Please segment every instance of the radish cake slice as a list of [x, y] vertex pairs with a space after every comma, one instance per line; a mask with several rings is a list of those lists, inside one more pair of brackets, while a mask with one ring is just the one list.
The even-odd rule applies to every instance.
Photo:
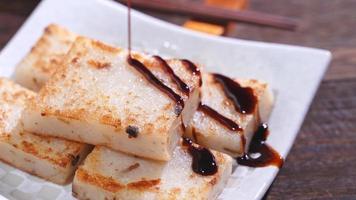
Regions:
[[248, 151], [249, 144], [254, 134], [261, 122], [267, 122], [273, 106], [273, 95], [271, 90], [267, 84], [256, 80], [233, 80], [219, 74], [213, 74], [203, 73], [203, 84], [201, 90], [202, 97], [200, 106], [195, 114], [191, 123], [186, 132], [186, 136], [190, 138], [197, 143], [211, 149], [226, 153], [234, 157], [241, 156]]
[[21, 114], [24, 108], [25, 102], [35, 97], [36, 94], [6, 79], [2, 78], [0, 80], [0, 160], [30, 173], [59, 184], [63, 184], [69, 182], [73, 176], [75, 170], [81, 161], [89, 152], [91, 147], [88, 145], [56, 138], [36, 135], [35, 134], [22, 131], [20, 122]]
[[[192, 170], [193, 160], [198, 159], [193, 157], [188, 146], [178, 145], [174, 152], [171, 160], [167, 162], [156, 161], [128, 155], [120, 152], [116, 152], [104, 147], [95, 147], [92, 153], [88, 156], [83, 165], [79, 167], [74, 178], [72, 191], [75, 197], [82, 200], [116, 199], [137, 200], [161, 200], [168, 199], [191, 200], [212, 200], [217, 198], [225, 186], [232, 172], [232, 167], [233, 159], [228, 155], [218, 152], [212, 151], [211, 153], [214, 158], [217, 170], [207, 175], [202, 175]], [[205, 152], [209, 150], [198, 147], [192, 144], [203, 152], [200, 158], [204, 161]], [[204, 173], [211, 172], [208, 168]]]
[[75, 40], [77, 36], [73, 33], [62, 27], [54, 24], [51, 24], [45, 28], [44, 33], [33, 47], [26, 57], [20, 62], [16, 68], [14, 76], [15, 81], [23, 86], [35, 91], [38, 91], [51, 76], [60, 64], [61, 61], [72, 45]]
[[83, 37], [78, 37], [73, 46], [65, 58], [61, 67], [40, 91], [38, 96], [28, 104], [23, 119], [25, 130], [45, 135], [54, 136], [85, 143], [104, 146], [135, 155], [158, 160], [169, 160], [174, 149], [183, 133], [183, 127], [189, 123], [199, 103], [199, 87], [201, 82], [200, 71], [194, 64], [186, 60], [171, 59], [166, 61], [158, 56], [151, 56], [135, 53], [129, 57], [126, 51]]

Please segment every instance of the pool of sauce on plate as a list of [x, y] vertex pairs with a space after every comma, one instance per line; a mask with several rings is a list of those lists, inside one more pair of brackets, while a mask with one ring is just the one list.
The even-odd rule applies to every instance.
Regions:
[[[275, 166], [279, 168], [283, 165], [284, 160], [283, 159], [279, 154], [279, 153], [266, 143], [266, 139], [267, 139], [269, 133], [267, 124], [261, 124], [255, 133], [250, 144], [249, 148], [249, 152], [241, 157], [236, 158], [238, 164], [251, 167], [258, 167]], [[256, 158], [251, 154], [259, 154]]]
[[183, 138], [183, 145], [188, 147], [188, 151], [189, 153], [192, 157], [192, 170], [196, 173], [205, 176], [213, 175], [218, 172], [218, 167], [216, 161], [215, 162], [215, 157], [209, 149], [199, 146], [195, 146], [192, 141], [188, 138]]

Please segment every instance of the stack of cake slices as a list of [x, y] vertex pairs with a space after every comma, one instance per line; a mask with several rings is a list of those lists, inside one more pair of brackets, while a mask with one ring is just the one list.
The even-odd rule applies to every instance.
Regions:
[[[1, 160], [22, 170], [59, 184], [73, 182], [72, 191], [74, 196], [79, 199], [216, 199], [225, 186], [231, 173], [235, 157], [242, 156], [247, 152], [250, 141], [259, 124], [267, 120], [272, 108], [273, 97], [268, 84], [253, 80], [230, 79], [222, 75], [201, 72], [198, 66], [188, 60], [176, 59], [168, 59], [136, 52], [129, 53], [125, 50], [91, 39], [73, 33], [60, 26], [52, 24], [47, 27], [41, 37], [28, 54], [17, 67], [14, 76], [14, 82], [4, 78], [0, 79], [0, 136]], [[240, 87], [251, 91], [252, 98], [248, 110], [237, 109], [225, 88], [227, 79]]]

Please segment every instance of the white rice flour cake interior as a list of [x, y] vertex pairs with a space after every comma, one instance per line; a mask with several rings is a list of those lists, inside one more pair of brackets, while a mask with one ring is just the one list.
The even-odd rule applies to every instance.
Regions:
[[[196, 166], [195, 170], [205, 170], [204, 173], [212, 173], [209, 175], [202, 175], [192, 170], [192, 163], [199, 162], [208, 154], [208, 150], [194, 144], [194, 147], [185, 144], [180, 144], [174, 151], [172, 159], [167, 162], [156, 161], [152, 160], [139, 158], [122, 153], [113, 151], [104, 147], [96, 147], [77, 171], [73, 183], [73, 193], [77, 198], [82, 199], [94, 200], [98, 199], [155, 200], [179, 199], [180, 200], [211, 200], [216, 199], [223, 189], [231, 173], [233, 160], [231, 157], [219, 152], [212, 151], [211, 154], [215, 161], [216, 173], [203, 168], [206, 166]], [[196, 148], [195, 151], [200, 151], [195, 153], [191, 148]], [[208, 158], [205, 164], [210, 164]]]
[[[37, 92], [37, 94], [6, 79], [0, 79], [0, 159], [18, 168], [53, 182], [61, 184], [68, 183], [76, 170], [72, 187], [73, 195], [79, 199], [92, 200], [102, 199], [149, 200], [184, 199], [215, 200], [224, 188], [231, 174], [235, 160], [246, 156], [253, 161], [249, 153], [249, 145], [262, 122], [267, 122], [273, 106], [274, 96], [268, 84], [257, 80], [231, 79], [223, 75], [203, 72], [192, 62], [182, 59], [167, 59], [138, 52], [132, 52], [75, 34], [60, 26], [52, 24], [45, 29], [43, 34], [28, 54], [16, 68], [13, 79], [21, 85]], [[78, 167], [85, 157], [85, 161]]]
[[39, 136], [22, 130], [21, 121], [21, 115], [26, 102], [30, 99], [35, 98], [35, 93], [28, 90], [4, 78], [0, 78], [0, 160], [35, 175], [56, 183], [63, 184], [68, 183], [71, 179], [78, 165], [86, 156], [92, 148], [90, 145], [87, 145], [62, 139], [44, 136]]
[[18, 65], [15, 70], [14, 77], [15, 81], [23, 86], [32, 90], [37, 91], [44, 85], [54, 72], [60, 64], [63, 58], [70, 48], [75, 40], [77, 35], [71, 32], [65, 28], [55, 24], [51, 24], [45, 28], [43, 34], [27, 55], [23, 59]]
[[201, 78], [198, 73], [198, 68], [188, 61], [175, 59], [165, 60], [157, 56], [149, 56], [137, 53], [132, 53], [132, 58], [128, 60], [128, 53], [124, 50], [107, 45], [97, 41], [82, 37], [78, 37], [71, 49], [62, 62], [61, 68], [51, 78], [39, 92], [38, 96], [29, 103], [24, 113], [23, 119], [25, 130], [45, 135], [55, 136], [86, 143], [106, 146], [116, 150], [143, 157], [160, 160], [169, 160], [174, 149], [183, 133], [181, 127], [186, 126], [193, 116], [199, 102], [199, 89]]
[[267, 122], [273, 106], [273, 95], [272, 91], [267, 84], [256, 80], [233, 80], [219, 74], [203, 73], [203, 82], [201, 90], [201, 103], [189, 127], [186, 132], [186, 135], [199, 144], [212, 149], [229, 154], [234, 157], [242, 156], [243, 154], [247, 153], [249, 145], [254, 134], [262, 122]]

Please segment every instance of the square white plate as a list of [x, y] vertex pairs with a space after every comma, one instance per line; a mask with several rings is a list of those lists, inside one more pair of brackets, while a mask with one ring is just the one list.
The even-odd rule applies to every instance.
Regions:
[[[269, 124], [271, 133], [268, 141], [282, 156], [286, 157], [302, 124], [305, 115], [331, 58], [330, 52], [316, 49], [233, 39], [211, 36], [187, 30], [177, 26], [158, 20], [138, 12], [132, 11], [133, 43], [134, 48], [152, 53], [158, 53], [174, 57], [187, 58], [202, 64], [206, 70], [222, 73], [234, 77], [244, 77], [261, 79], [270, 83], [276, 94], [276, 103]], [[11, 76], [17, 63], [22, 59], [42, 33], [44, 27], [51, 23], [56, 23], [64, 26], [77, 33], [108, 42], [119, 46], [126, 47], [127, 29], [127, 8], [109, 0], [46, 0], [41, 2], [31, 16], [2, 51], [0, 55], [0, 76]], [[63, 187], [49, 183], [8, 166], [0, 163], [0, 194], [12, 199], [72, 199], [70, 186]], [[237, 200], [242, 199], [260, 199], [268, 188], [279, 170], [275, 167], [257, 168], [256, 169], [238, 166], [232, 175], [228, 185], [219, 199]]]

